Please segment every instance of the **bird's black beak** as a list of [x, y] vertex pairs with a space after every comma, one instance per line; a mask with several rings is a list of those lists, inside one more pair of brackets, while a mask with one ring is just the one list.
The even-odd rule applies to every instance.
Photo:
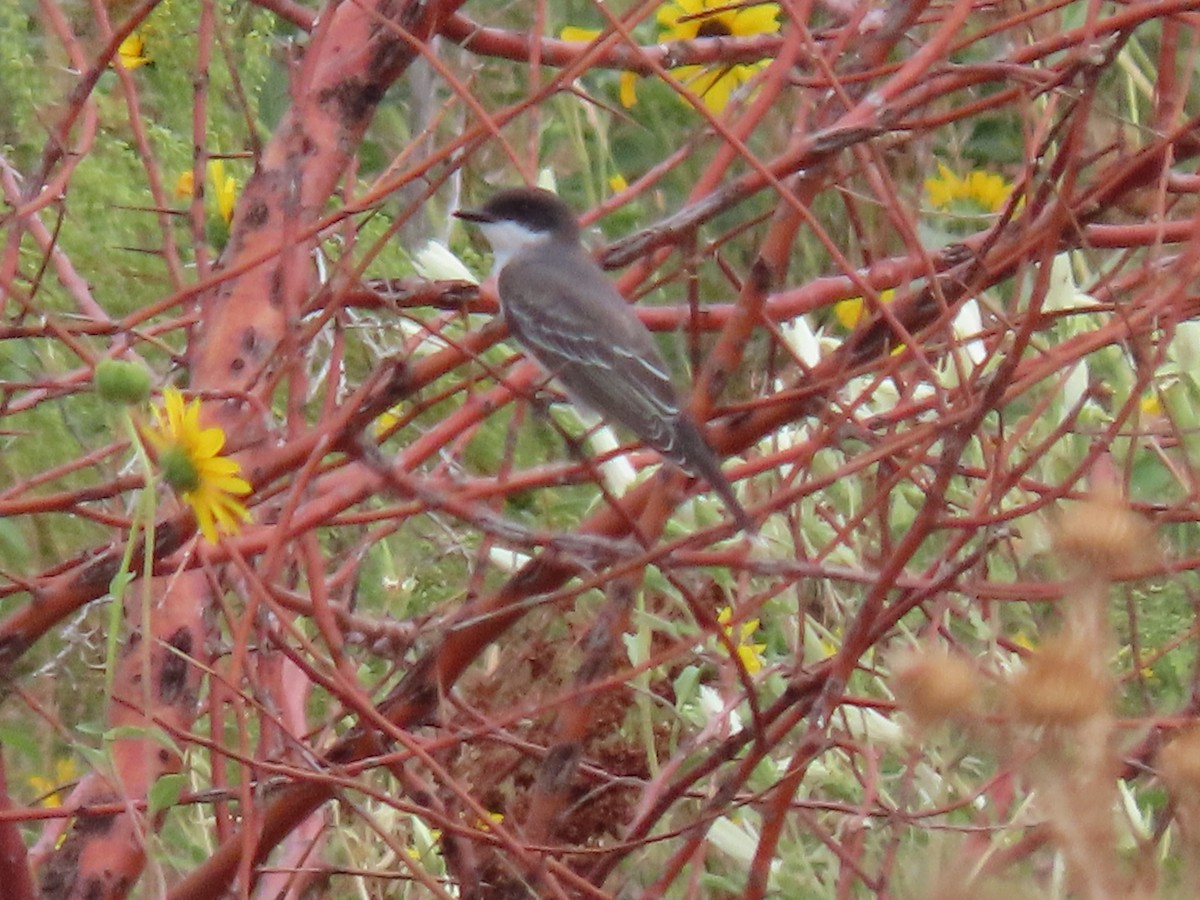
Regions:
[[490, 223], [496, 221], [495, 216], [481, 210], [461, 209], [453, 212], [452, 216], [466, 221], [478, 223]]

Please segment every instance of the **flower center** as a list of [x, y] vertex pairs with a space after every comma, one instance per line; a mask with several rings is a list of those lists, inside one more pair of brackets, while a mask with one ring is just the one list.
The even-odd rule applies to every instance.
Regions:
[[721, 18], [715, 17], [709, 17], [701, 24], [696, 37], [720, 37], [731, 36], [733, 32], [729, 26]]
[[165, 480], [172, 488], [181, 493], [187, 493], [195, 490], [200, 487], [201, 479], [191, 455], [185, 448], [175, 445], [165, 448], [160, 454], [159, 463]]

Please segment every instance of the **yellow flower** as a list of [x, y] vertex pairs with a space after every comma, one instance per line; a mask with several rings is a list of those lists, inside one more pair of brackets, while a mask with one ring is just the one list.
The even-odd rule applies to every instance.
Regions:
[[238, 192], [238, 182], [231, 176], [226, 176], [222, 159], [211, 160], [208, 169], [209, 176], [214, 188], [218, 210], [224, 222], [229, 225], [232, 220]]
[[67, 785], [79, 779], [79, 773], [74, 761], [71, 757], [59, 757], [54, 764], [54, 778], [49, 778], [39, 775], [30, 776], [28, 780], [30, 785], [40, 798], [43, 806], [54, 808], [61, 806], [63, 793]]
[[493, 830], [491, 826], [502, 824], [505, 818], [503, 813], [488, 811], [486, 819], [480, 818], [476, 819], [473, 827], [481, 831], [489, 832]]
[[718, 621], [725, 634], [734, 645], [742, 665], [748, 674], [756, 675], [763, 667], [762, 651], [766, 649], [766, 643], [752, 643], [751, 638], [754, 632], [758, 630], [761, 621], [757, 618], [747, 620], [739, 625], [736, 630], [728, 624], [732, 617], [732, 609], [726, 606], [718, 613]]
[[628, 184], [625, 178], [622, 175], [618, 174], [609, 178], [608, 184], [614, 194], [624, 191], [628, 188]]
[[1162, 414], [1163, 410], [1158, 393], [1147, 393], [1140, 398], [1139, 405], [1140, 410], [1144, 415], [1151, 416], [1158, 416]]
[[924, 187], [932, 206], [945, 210], [969, 214], [996, 213], [1003, 209], [1012, 191], [1012, 186], [999, 175], [979, 170], [972, 170], [964, 179], [958, 176], [944, 164], [938, 163], [939, 175], [925, 180]]
[[441, 839], [442, 831], [438, 829], [428, 829], [426, 836], [427, 840], [421, 842], [424, 846], [419, 846], [416, 844], [410, 845], [405, 848], [406, 853], [412, 860], [421, 861], [432, 854], [436, 853], [436, 845]]
[[118, 61], [123, 68], [132, 70], [144, 65], [154, 64], [152, 58], [145, 54], [144, 38], [134, 30], [121, 43], [118, 48]]
[[[632, 108], [637, 102], [636, 90], [637, 74], [630, 71], [622, 71], [619, 80], [619, 99], [623, 107], [627, 109]], [[597, 39], [603, 33], [598, 29], [586, 29], [573, 26], [567, 26], [560, 30], [560, 39], [568, 42], [589, 43]]]
[[[239, 185], [235, 178], [226, 175], [223, 159], [213, 159], [208, 163], [208, 172], [219, 214], [227, 226], [231, 223], [238, 194]], [[195, 196], [194, 173], [190, 169], [181, 173], [175, 182], [174, 193], [179, 199], [190, 199]]]
[[189, 169], [180, 174], [175, 183], [174, 191], [176, 198], [189, 200], [195, 195], [194, 180], [194, 173]]
[[[845, 330], [853, 330], [865, 316], [866, 309], [864, 299], [860, 296], [840, 301], [834, 305], [833, 313], [836, 320]], [[882, 303], [890, 303], [895, 295], [894, 289], [886, 289], [880, 293], [880, 299]]]
[[373, 433], [376, 439], [381, 439], [396, 427], [401, 422], [400, 417], [396, 412], [390, 411], [386, 411], [374, 420], [372, 428]]
[[1036, 641], [1023, 631], [1025, 630], [1021, 630], [1013, 637], [1012, 642], [1023, 649], [1031, 651], [1036, 649]]
[[213, 544], [218, 540], [218, 531], [234, 535], [251, 516], [243, 503], [235, 498], [251, 493], [251, 485], [239, 475], [240, 464], [219, 454], [227, 439], [219, 427], [202, 428], [200, 424], [201, 405], [198, 398], [187, 404], [179, 391], [167, 387], [163, 393], [163, 406], [153, 408], [154, 426], [146, 430], [146, 437], [158, 452], [158, 461], [166, 480], [192, 508], [204, 537]]
[[[781, 8], [776, 2], [745, 5], [727, 0], [672, 0], [657, 11], [657, 19], [661, 27], [660, 39], [684, 41], [707, 37], [745, 37], [777, 33], [780, 28], [778, 17]], [[752, 79], [768, 62], [763, 60], [752, 63], [706, 66], [694, 65], [680, 67], [670, 70], [672, 78], [701, 98], [710, 111], [722, 112], [734, 91]]]

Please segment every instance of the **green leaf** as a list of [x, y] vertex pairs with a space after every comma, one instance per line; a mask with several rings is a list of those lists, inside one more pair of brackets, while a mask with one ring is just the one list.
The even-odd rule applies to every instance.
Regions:
[[701, 670], [698, 666], [690, 665], [684, 667], [675, 680], [674, 685], [676, 704], [676, 709], [680, 709], [689, 703], [695, 698]]
[[150, 788], [147, 795], [148, 813], [152, 815], [158, 812], [169, 808], [177, 804], [187, 782], [186, 776], [181, 773], [161, 775]]

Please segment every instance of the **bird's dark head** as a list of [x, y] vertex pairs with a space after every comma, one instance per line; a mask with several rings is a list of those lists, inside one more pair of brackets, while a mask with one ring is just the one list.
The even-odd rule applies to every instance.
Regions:
[[476, 210], [465, 209], [454, 212], [455, 217], [478, 224], [494, 250], [498, 268], [523, 249], [551, 240], [575, 243], [579, 241], [579, 226], [574, 214], [557, 195], [542, 189], [522, 187], [501, 191]]

